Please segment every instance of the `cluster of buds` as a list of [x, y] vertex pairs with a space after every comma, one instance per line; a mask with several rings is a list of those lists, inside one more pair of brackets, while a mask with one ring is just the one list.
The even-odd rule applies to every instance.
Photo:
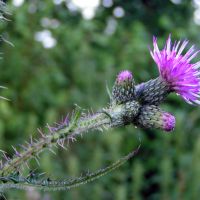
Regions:
[[123, 114], [124, 124], [128, 124], [130, 123], [143, 128], [157, 128], [169, 132], [173, 130], [175, 126], [175, 117], [171, 114], [162, 110], [159, 106], [165, 99], [168, 95], [170, 93], [174, 92], [182, 97], [187, 103], [194, 104], [200, 104], [199, 98], [200, 88], [200, 71], [198, 70], [200, 66], [200, 62], [192, 63], [191, 60], [196, 57], [199, 51], [195, 51], [194, 45], [184, 54], [182, 53], [189, 41], [179, 41], [172, 44], [171, 41], [171, 37], [170, 35], [163, 49], [159, 50], [157, 43], [157, 39], [153, 37], [153, 49], [149, 52], [156, 63], [159, 71], [159, 77], [138, 85], [136, 85], [131, 72], [126, 70], [119, 73], [114, 84], [112, 93], [111, 106], [132, 104], [137, 106], [131, 108], [134, 114], [127, 117]]

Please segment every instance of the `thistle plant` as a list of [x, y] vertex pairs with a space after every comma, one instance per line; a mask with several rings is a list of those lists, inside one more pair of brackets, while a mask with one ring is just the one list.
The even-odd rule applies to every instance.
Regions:
[[59, 146], [67, 149], [69, 143], [77, 141], [78, 137], [92, 130], [97, 130], [101, 131], [128, 125], [140, 127], [146, 129], [160, 129], [161, 131], [170, 132], [175, 128], [175, 117], [170, 113], [164, 111], [159, 107], [170, 93], [175, 93], [181, 96], [187, 103], [194, 104], [200, 104], [199, 98], [200, 86], [199, 73], [200, 62], [193, 63], [192, 59], [196, 57], [198, 53], [193, 46], [185, 53], [183, 53], [189, 41], [179, 41], [172, 44], [170, 35], [163, 49], [159, 50], [157, 43], [157, 39], [153, 37], [153, 50], [149, 50], [151, 55], [157, 65], [160, 75], [156, 78], [140, 84], [136, 85], [131, 71], [126, 70], [122, 71], [118, 74], [113, 87], [109, 105], [95, 113], [85, 114], [81, 108], [77, 106], [71, 116], [66, 118], [55, 126], [51, 126], [47, 125], [48, 132], [39, 130], [40, 136], [38, 139], [31, 139], [23, 145], [21, 145], [21, 149], [17, 149], [13, 146], [14, 154], [12, 158], [8, 158], [7, 154], [3, 151], [4, 158], [1, 162], [0, 172], [1, 190], [12, 188], [24, 189], [31, 186], [41, 189], [48, 190], [64, 190], [69, 189], [96, 179], [104, 175], [123, 164], [134, 156], [139, 150], [140, 146], [128, 154], [112, 164], [95, 172], [88, 173], [84, 176], [68, 180], [52, 180], [48, 177], [44, 177], [31, 171], [28, 175], [23, 173], [22, 166], [28, 165], [30, 159], [35, 159], [39, 164], [39, 159], [40, 153], [46, 149], [53, 152], [53, 148]]

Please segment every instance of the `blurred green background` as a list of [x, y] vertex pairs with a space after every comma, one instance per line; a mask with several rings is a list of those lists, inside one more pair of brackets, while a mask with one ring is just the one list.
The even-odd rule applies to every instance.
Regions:
[[[52, 124], [73, 110], [75, 103], [83, 108], [97, 110], [107, 105], [109, 99], [106, 90], [106, 83], [110, 89], [119, 70], [128, 69], [132, 71], [137, 83], [146, 81], [159, 75], [155, 64], [150, 56], [148, 46], [152, 47], [152, 35], [159, 36], [159, 46], [162, 47], [170, 32], [173, 40], [188, 39], [199, 48], [200, 44], [200, 0], [194, 0], [77, 0], [11, 0], [6, 2], [10, 13], [7, 17], [10, 21], [0, 22], [0, 33], [7, 40], [13, 43], [14, 47], [5, 42], [1, 41], [0, 46], [1, 57], [0, 64], [0, 85], [7, 86], [8, 90], [0, 90], [0, 95], [8, 98], [12, 101], [0, 100], [0, 148], [12, 155], [11, 145], [16, 146], [22, 143], [32, 135], [38, 137], [37, 128], [44, 127], [47, 123]], [[36, 166], [35, 161], [31, 162], [32, 167], [45, 172], [53, 178], [77, 176], [89, 170], [93, 171], [115, 161], [139, 145], [139, 136], [142, 140], [142, 146], [138, 155], [120, 168], [96, 181], [68, 191], [48, 192], [41, 192], [36, 190], [26, 191], [9, 190], [5, 195], [8, 200], [38, 199], [49, 200], [59, 199], [108, 200], [139, 200], [143, 199], [154, 200], [158, 199], [167, 200], [175, 199], [198, 200], [200, 196], [200, 109], [187, 104], [173, 93], [161, 107], [174, 114], [177, 121], [175, 130], [169, 134], [155, 130], [141, 130], [131, 126], [124, 128], [110, 130], [104, 133], [94, 132], [87, 134], [77, 142], [70, 146], [69, 150], [57, 149], [57, 156], [47, 152], [42, 153], [40, 162], [41, 166]]]

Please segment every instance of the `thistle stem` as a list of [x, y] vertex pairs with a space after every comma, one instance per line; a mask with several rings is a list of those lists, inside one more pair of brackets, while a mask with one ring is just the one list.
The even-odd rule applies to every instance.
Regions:
[[1, 180], [7, 181], [7, 183], [0, 185], [0, 188], [1, 192], [6, 189], [14, 188], [19, 189], [26, 189], [30, 187], [35, 187], [42, 190], [48, 191], [67, 190], [95, 180], [103, 176], [117, 168], [124, 164], [127, 161], [137, 154], [141, 146], [140, 143], [136, 150], [134, 150], [110, 165], [104, 168], [92, 173], [88, 173], [84, 176], [83, 176], [69, 180], [58, 180], [60, 181], [54, 180], [50, 180], [49, 178], [45, 179], [35, 180], [37, 179], [30, 179], [22, 177], [18, 176], [20, 177], [15, 178], [11, 176], [5, 177], [0, 177], [0, 181]]
[[96, 114], [88, 116], [84, 118], [76, 118], [78, 119], [73, 118], [69, 125], [69, 126], [66, 127], [54, 132], [50, 134], [44, 135], [44, 137], [40, 139], [35, 142], [32, 142], [25, 146], [22, 147], [24, 147], [23, 151], [19, 152], [18, 153], [14, 155], [12, 159], [8, 159], [1, 168], [0, 171], [0, 175], [2, 176], [6, 176], [10, 174], [14, 171], [19, 170], [20, 166], [25, 163], [31, 158], [33, 158], [37, 159], [37, 158], [44, 149], [51, 148], [54, 144], [55, 146], [60, 139], [65, 139], [69, 141], [82, 134], [89, 131], [106, 126], [109, 126], [110, 122], [110, 119], [106, 114], [102, 113], [96, 113]]

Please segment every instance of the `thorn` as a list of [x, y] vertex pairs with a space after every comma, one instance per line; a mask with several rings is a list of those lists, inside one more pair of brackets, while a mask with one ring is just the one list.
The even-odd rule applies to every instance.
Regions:
[[30, 169], [30, 168], [27, 162], [25, 163], [28, 169]]
[[46, 138], [46, 136], [45, 136], [40, 128], [37, 128], [38, 131], [42, 138]]
[[53, 123], [57, 126], [60, 126], [61, 124], [57, 122], [55, 122]]
[[71, 138], [72, 142], [76, 142], [78, 140], [76, 138], [72, 136]]
[[47, 129], [51, 132], [49, 133], [53, 133], [57, 131], [57, 128], [55, 127], [50, 126], [47, 122], [46, 128], [47, 126]]
[[[1, 37], [1, 40], [13, 47], [14, 47], [14, 44], [9, 41], [3, 37]], [[10, 20], [2, 16], [1, 17], [2, 19], [7, 21], [11, 21]]]
[[64, 119], [63, 123], [67, 126], [69, 125], [69, 119], [67, 115]]
[[30, 139], [30, 143], [32, 146], [33, 142], [33, 139], [31, 134]]
[[75, 138], [72, 136], [68, 136], [67, 139], [67, 144], [68, 146], [71, 139], [71, 142], [76, 142], [77, 141], [76, 138]]
[[48, 130], [52, 133], [53, 131], [51, 126], [47, 123], [46, 126]]
[[86, 116], [86, 113], [82, 112], [82, 117], [85, 118], [86, 118], [87, 114]]
[[61, 139], [60, 141], [61, 141], [62, 146], [64, 146], [65, 139]]
[[29, 146], [31, 146], [31, 144], [26, 141], [24, 142]]
[[24, 163], [22, 166], [22, 171], [24, 171], [25, 170]]
[[4, 198], [3, 199], [3, 200], [7, 200], [6, 196], [2, 193], [0, 191], [0, 197]]
[[64, 143], [62, 147], [62, 148], [67, 151], [68, 150], [64, 145]]
[[57, 143], [52, 144], [54, 145], [54, 147], [58, 148]]
[[38, 161], [37, 157], [34, 157], [34, 158], [36, 161], [38, 165], [39, 166], [40, 166], [39, 159]]
[[12, 146], [13, 150], [14, 150], [15, 154], [17, 157], [21, 157], [21, 154], [17, 151], [15, 147]]
[[70, 144], [70, 138], [67, 138], [67, 146], [71, 145]]
[[47, 149], [54, 154], [55, 155], [56, 155], [55, 150], [54, 152], [51, 148]]
[[77, 104], [75, 102], [74, 106], [79, 109], [81, 109], [81, 107]]
[[0, 149], [0, 151], [2, 154], [7, 153], [5, 151]]
[[108, 85], [108, 84], [107, 80], [106, 82], [106, 90], [108, 95], [111, 101], [112, 96]]
[[8, 88], [4, 86], [0, 86], [1, 89], [8, 89]]
[[36, 144], [37, 143], [40, 141], [38, 139], [34, 139], [33, 145], [35, 141]]
[[46, 174], [46, 172], [41, 172], [43, 173], [38, 174], [38, 176], [42, 176]]
[[23, 150], [27, 150], [28, 148], [25, 146], [24, 145], [18, 144]]
[[37, 153], [36, 156], [39, 160], [40, 158], [39, 153]]
[[2, 96], [0, 96], [0, 100], [1, 99], [5, 100], [10, 101], [10, 99], [8, 99]]
[[7, 155], [6, 157], [6, 152], [3, 152], [3, 155], [7, 162], [11, 161], [10, 160], [10, 159]]
[[0, 161], [0, 166], [1, 170], [3, 166], [3, 161], [1, 159]]
[[63, 149], [67, 150], [67, 149], [64, 145], [65, 139], [59, 139], [57, 142], [57, 144], [63, 148]]

